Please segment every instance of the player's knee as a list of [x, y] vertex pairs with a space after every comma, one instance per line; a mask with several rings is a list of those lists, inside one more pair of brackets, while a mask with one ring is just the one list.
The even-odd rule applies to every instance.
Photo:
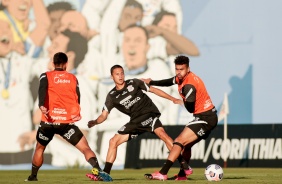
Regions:
[[173, 145], [177, 145], [178, 146], [182, 149], [184, 148], [183, 144], [182, 144], [178, 142], [173, 142]]
[[117, 147], [117, 141], [114, 137], [110, 139], [109, 142], [109, 146], [112, 147]]

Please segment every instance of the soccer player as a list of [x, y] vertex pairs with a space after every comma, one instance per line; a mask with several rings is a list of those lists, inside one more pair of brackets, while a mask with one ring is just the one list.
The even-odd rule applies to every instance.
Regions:
[[[97, 119], [88, 122], [88, 127], [90, 128], [94, 126], [104, 122], [107, 118], [112, 109], [115, 108], [127, 115], [130, 116], [130, 121], [120, 128], [114, 136], [110, 139], [109, 144], [105, 167], [103, 171], [110, 174], [111, 169], [114, 161], [115, 161], [117, 153], [117, 149], [119, 145], [132, 139], [145, 132], [150, 132], [156, 134], [160, 139], [164, 141], [168, 149], [171, 150], [173, 143], [172, 139], [166, 133], [159, 119], [161, 114], [156, 106], [153, 102], [142, 90], [151, 92], [162, 97], [170, 100], [176, 104], [182, 104], [182, 100], [173, 97], [164, 92], [159, 89], [152, 87], [146, 84], [142, 81], [138, 79], [130, 79], [125, 81], [124, 69], [119, 65], [115, 65], [111, 67], [111, 76], [116, 86], [108, 93], [102, 112]], [[89, 174], [89, 178], [91, 178], [91, 174]]]
[[[189, 62], [189, 57], [180, 55], [176, 57], [175, 62], [174, 60], [176, 76], [171, 78], [157, 81], [154, 81], [150, 79], [143, 79], [143, 81], [151, 85], [162, 86], [171, 86], [178, 83], [178, 89], [179, 93], [183, 100], [185, 106], [188, 111], [193, 114], [194, 118], [192, 121], [188, 122], [184, 129], [174, 141], [172, 150], [170, 152], [167, 160], [161, 170], [157, 172], [150, 174], [145, 174], [145, 178], [149, 179], [162, 180], [166, 180], [168, 171], [181, 153], [183, 157], [188, 164], [191, 157], [191, 147], [199, 141], [208, 137], [210, 133], [217, 125], [218, 120], [216, 108], [215, 108], [203, 82], [197, 75], [190, 71]], [[185, 171], [184, 173], [181, 168], [178, 174], [175, 179], [181, 178], [185, 176]]]
[[39, 98], [39, 107], [42, 113], [41, 122], [36, 136], [37, 142], [32, 161], [32, 167], [31, 174], [26, 181], [37, 181], [37, 174], [39, 169], [43, 163], [43, 154], [46, 147], [53, 138], [54, 134], [58, 134], [84, 154], [86, 160], [91, 164], [94, 180], [112, 181], [110, 175], [102, 171], [97, 160], [95, 153], [91, 150], [85, 137], [78, 127], [73, 123], [81, 119], [80, 110], [80, 93], [77, 79], [73, 74], [66, 72], [68, 62], [68, 58], [66, 54], [61, 52], [59, 52], [55, 54], [54, 53], [53, 62], [55, 69], [52, 71], [41, 74], [40, 79], [40, 83], [38, 92]]

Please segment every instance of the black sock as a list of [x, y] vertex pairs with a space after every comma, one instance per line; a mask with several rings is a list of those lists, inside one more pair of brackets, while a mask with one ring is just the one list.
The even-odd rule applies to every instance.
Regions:
[[106, 163], [103, 171], [109, 174], [110, 174], [110, 173], [113, 163], [107, 162]]
[[37, 165], [32, 164], [32, 173], [31, 173], [35, 178], [37, 175], [38, 171], [40, 167], [36, 166]]
[[185, 161], [182, 155], [178, 155], [180, 156], [177, 158], [180, 164], [180, 168], [183, 169], [187, 170], [189, 167], [188, 163]]
[[183, 159], [182, 155], [180, 154], [177, 159], [179, 161], [180, 165]]
[[162, 168], [159, 172], [164, 175], [166, 175], [173, 164], [173, 162], [169, 160], [167, 160]]
[[98, 168], [96, 169], [101, 170], [100, 166], [99, 165], [98, 161], [96, 157], [91, 157], [88, 161], [91, 165], [93, 168]]
[[185, 174], [184, 169], [181, 168], [179, 171], [178, 176], [182, 177], [186, 176], [186, 172]]

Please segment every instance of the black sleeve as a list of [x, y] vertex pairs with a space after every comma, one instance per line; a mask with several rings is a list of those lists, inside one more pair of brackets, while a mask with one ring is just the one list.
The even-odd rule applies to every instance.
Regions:
[[44, 74], [41, 74], [39, 79], [40, 81], [38, 92], [39, 102], [39, 107], [42, 106], [44, 106], [46, 94], [47, 94], [48, 82], [48, 81], [46, 73], [42, 73]]
[[155, 86], [171, 86], [175, 84], [174, 79], [176, 78], [174, 77], [171, 78], [162, 80], [154, 81], [155, 80], [151, 80], [149, 84]]
[[143, 81], [138, 79], [134, 79], [132, 80], [136, 83], [136, 87], [137, 86], [141, 89], [147, 92], [149, 91], [150, 87], [150, 86]]
[[185, 108], [189, 111], [187, 112], [193, 113], [195, 110], [196, 93], [196, 90], [194, 86], [190, 84], [186, 84], [182, 89], [182, 93], [185, 97], [185, 103], [184, 101]]
[[108, 95], [107, 95], [105, 103], [103, 107], [102, 111], [105, 110], [109, 113], [110, 113], [110, 112], [114, 107], [114, 105], [110, 95], [109, 96], [109, 92]]
[[75, 81], [77, 81], [76, 92], [78, 96], [78, 102], [80, 105], [80, 93], [78, 80]]

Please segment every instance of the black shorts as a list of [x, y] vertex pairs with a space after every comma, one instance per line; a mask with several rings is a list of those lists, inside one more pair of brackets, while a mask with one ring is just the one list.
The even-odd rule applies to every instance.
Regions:
[[198, 140], [205, 139], [208, 137], [212, 129], [213, 130], [217, 125], [218, 121], [217, 112], [215, 108], [214, 108], [210, 110], [209, 111], [198, 114], [194, 114], [194, 119], [187, 124], [186, 127], [188, 127], [198, 136]]
[[83, 134], [77, 126], [73, 124], [57, 123], [53, 123], [41, 122], [37, 132], [36, 138], [38, 142], [44, 146], [47, 146], [49, 142], [53, 139], [54, 134], [57, 134], [64, 138], [66, 141], [75, 146], [81, 139], [83, 136]]
[[164, 127], [163, 126], [159, 119], [160, 114], [153, 113], [149, 113], [138, 117], [133, 120], [131, 120], [123, 126], [118, 130], [118, 133], [123, 135], [125, 134], [129, 134], [129, 140], [138, 136], [145, 132], [149, 132], [154, 133], [154, 130], [160, 127]]

